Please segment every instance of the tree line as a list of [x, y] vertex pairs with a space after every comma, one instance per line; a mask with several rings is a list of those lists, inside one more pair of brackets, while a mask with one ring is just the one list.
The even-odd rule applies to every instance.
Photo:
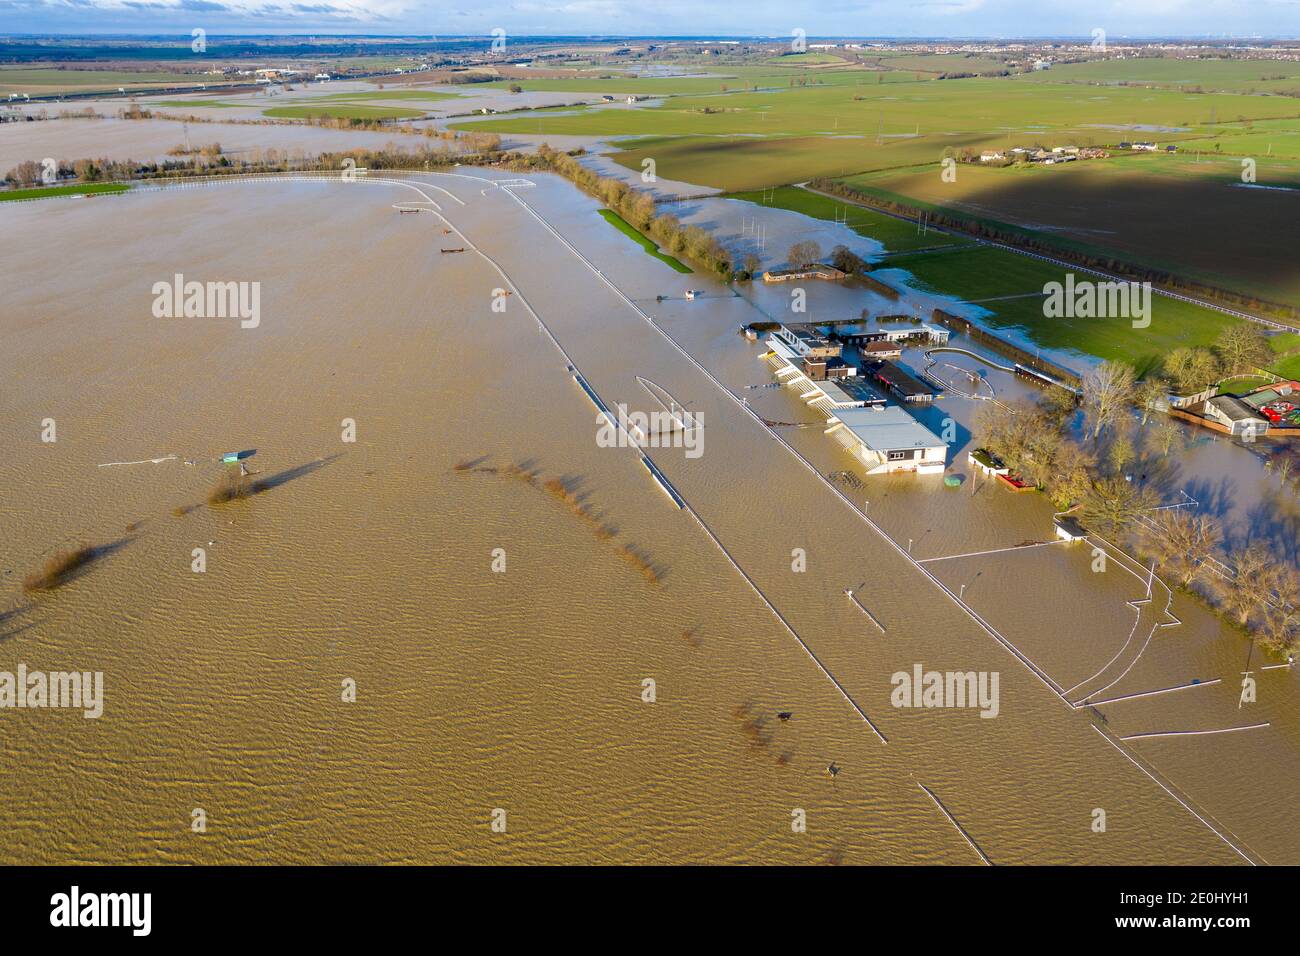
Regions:
[[[1157, 561], [1162, 574], [1170, 575], [1177, 586], [1200, 595], [1236, 625], [1250, 632], [1265, 647], [1278, 651], [1292, 650], [1300, 639], [1300, 584], [1295, 570], [1261, 541], [1231, 548], [1222, 566], [1211, 555], [1224, 542], [1224, 526], [1212, 515], [1180, 508], [1160, 509], [1159, 489], [1177, 480], [1173, 454], [1184, 442], [1181, 425], [1166, 416], [1147, 429], [1155, 401], [1166, 393], [1167, 382], [1153, 376], [1138, 382], [1133, 367], [1121, 362], [1104, 362], [1083, 376], [1080, 400], [1063, 389], [1050, 389], [1037, 400], [985, 405], [976, 422], [976, 440], [1026, 480], [1040, 488], [1060, 511], [1077, 514], [1087, 528], [1133, 546], [1140, 556]], [[1283, 452], [1274, 471], [1288, 488], [1299, 490], [1289, 452]]]
[[620, 179], [600, 175], [582, 164], [577, 157], [583, 154], [581, 150], [570, 153], [556, 150], [543, 143], [535, 153], [510, 153], [502, 157], [501, 164], [517, 170], [540, 170], [558, 173], [614, 211], [637, 230], [649, 236], [663, 249], [727, 280], [742, 280], [750, 277], [752, 269], [736, 269], [732, 254], [716, 237], [698, 226], [684, 226], [675, 215], [658, 213], [653, 196], [646, 192], [635, 189]]
[[[74, 181], [88, 183], [281, 172], [340, 171], [349, 160], [355, 167], [373, 170], [398, 170], [443, 168], [458, 163], [483, 165], [497, 158], [497, 152], [464, 152], [443, 144], [404, 148], [358, 149], [328, 152], [308, 157], [301, 148], [286, 150], [271, 148], [254, 150], [237, 158], [221, 153], [219, 144], [209, 144], [181, 157], [160, 161], [142, 161], [131, 159], [86, 158], [59, 162], [57, 169], [57, 182]], [[34, 161], [24, 161], [8, 171], [4, 178], [6, 184], [17, 188], [44, 184], [42, 166]]]

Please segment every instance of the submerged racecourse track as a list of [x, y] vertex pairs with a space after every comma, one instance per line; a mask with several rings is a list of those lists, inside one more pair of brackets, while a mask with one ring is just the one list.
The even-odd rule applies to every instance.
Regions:
[[[740, 566], [761, 569], [756, 587], [771, 597], [819, 657], [850, 686], [844, 695], [863, 702], [894, 745], [905, 741], [913, 728], [896, 720], [888, 705], [888, 675], [913, 661], [969, 660], [963, 670], [997, 669], [1008, 660], [986, 643], [990, 637], [1025, 666], [1003, 674], [1004, 696], [1024, 695], [1007, 721], [1043, 726], [1029, 715], [1061, 692], [1057, 684], [911, 557], [690, 354], [542, 212], [548, 189], [568, 187], [543, 178], [543, 188], [523, 191], [509, 184], [482, 196], [514, 200], [573, 258], [565, 288], [588, 283], [592, 291], [578, 298], [599, 304], [602, 295], [617, 307], [603, 313], [600, 351], [583, 366], [600, 391], [627, 397], [630, 380], [646, 370], [676, 395], [692, 395], [691, 411], [710, 423], [710, 440], [736, 443], [721, 454], [712, 448], [701, 463], [657, 452], [655, 460], [721, 538]], [[985, 762], [977, 758], [965, 774], [959, 767], [927, 768], [925, 759], [908, 769], [945, 782], [946, 801], [985, 808], [971, 825], [996, 834], [998, 827], [1043, 814], [1035, 805], [994, 809], [990, 793], [1000, 785], [974, 769]], [[875, 583], [857, 592], [891, 621], [889, 649], [864, 644], [871, 634], [859, 625], [842, 628], [842, 605], [830, 600], [844, 580], [873, 567]], [[1080, 722], [1063, 709], [1057, 718], [1076, 753], [1060, 756], [1062, 766], [1092, 758], [1112, 765], [1104, 772], [1110, 789], [1130, 774]], [[985, 731], [986, 725], [967, 719], [963, 727], [946, 727], [948, 759], [979, 753], [995, 763], [1000, 734]], [[540, 289], [531, 293], [530, 308], [539, 308], [560, 340], [569, 339], [579, 362], [591, 331], [565, 325], [572, 308], [538, 306]], [[1179, 822], [1179, 809], [1156, 791], [1126, 797], [1148, 812], [1168, 815], [1165, 825], [1176, 828], [1204, 822], [1198, 814]], [[1249, 862], [1250, 857], [1233, 841], [1208, 824], [1198, 839], [1200, 859], [1211, 860], [1228, 851]], [[780, 494], [745, 494], [746, 470], [780, 473]], [[789, 554], [804, 547], [813, 566], [804, 577], [789, 570]], [[763, 500], [757, 513], [734, 508], [735, 500]], [[875, 533], [860, 535], [840, 505]], [[912, 743], [918, 749], [939, 749], [939, 739]], [[518, 274], [513, 272], [524, 289], [537, 277]], [[885, 763], [909, 760], [892, 752]], [[1034, 851], [1024, 848], [1023, 860], [1035, 860]], [[998, 846], [999, 839], [986, 837], [982, 845]]]
[[[102, 664], [108, 677], [104, 757], [116, 770], [78, 798], [92, 823], [142, 764], [166, 769], [139, 794], [149, 812], [114, 822], [103, 835], [78, 822], [57, 842], [20, 827], [38, 857], [63, 860], [109, 852], [123, 834], [154, 836], [145, 859], [216, 860], [259, 835], [295, 859], [528, 861], [747, 860], [982, 863], [1261, 863], [1252, 821], [1202, 805], [1104, 726], [1090, 699], [1128, 695], [1121, 683], [1157, 635], [1172, 597], [1134, 572], [1113, 583], [1142, 621], [1109, 665], [1067, 692], [1065, 679], [890, 533], [742, 399], [737, 387], [758, 372], [732, 330], [763, 317], [744, 299], [707, 280], [703, 299], [681, 298], [682, 277], [609, 228], [594, 202], [557, 176], [462, 172], [264, 178], [144, 191], [111, 204], [123, 232], [89, 251], [108, 262], [153, 248], [130, 289], [91, 283], [86, 302], [101, 302], [87, 399], [60, 397], [76, 366], [63, 352], [78, 306], [55, 310], [56, 266], [43, 265], [12, 303], [13, 343], [26, 363], [19, 419], [60, 418], [65, 438], [41, 466], [25, 441], [0, 474], [14, 488], [49, 466], [52, 518], [18, 520], [4, 571], [32, 563], [52, 541], [144, 523], [61, 604], [46, 601], [12, 618], [57, 651]], [[213, 234], [250, 237], [224, 254], [223, 274], [263, 276], [262, 327], [151, 324], [133, 289], [184, 270]], [[573, 379], [576, 372], [606, 407], [647, 408], [647, 380], [703, 425], [703, 450], [598, 448], [599, 415]], [[251, 500], [168, 517], [177, 496], [202, 494], [199, 473], [166, 454], [257, 446], [278, 479]], [[996, 718], [969, 707], [895, 707], [891, 676], [923, 670], [1000, 675]], [[85, 769], [86, 728], [28, 722], [15, 728], [15, 754], [45, 750]], [[205, 844], [181, 840], [149, 823], [201, 800], [222, 824]], [[600, 538], [504, 464], [551, 478], [582, 515], [602, 521]], [[119, 402], [156, 362], [181, 384], [170, 408], [156, 388]], [[60, 789], [57, 771], [46, 784], [22, 777], [14, 799], [25, 811], [46, 806]], [[356, 714], [325, 734], [340, 679], [358, 676]], [[30, 242], [50, 228], [39, 203], [3, 212]], [[609, 534], [653, 573], [648, 584], [609, 560]], [[511, 839], [485, 840], [481, 820], [491, 807], [509, 808]], [[252, 770], [225, 779], [247, 728], [255, 727]], [[342, 834], [329, 808], [346, 799], [364, 818], [356, 834]], [[679, 511], [639, 462], [643, 452], [686, 503]], [[211, 541], [208, 577], [189, 573], [186, 554]], [[272, 275], [256, 269], [275, 242], [294, 250]], [[221, 714], [198, 744], [168, 721], [179, 708], [190, 731]], [[171, 230], [170, 248], [158, 250], [136, 214]], [[402, 537], [393, 556], [366, 558], [365, 542]], [[90, 203], [54, 208], [50, 218], [106, 215]], [[10, 666], [23, 635], [0, 643], [0, 670]], [[340, 447], [337, 423], [354, 419], [359, 440]], [[807, 834], [791, 833], [793, 811], [807, 811]], [[147, 661], [171, 660], [167, 676], [150, 678]], [[488, 565], [495, 548], [511, 563], [500, 575]], [[242, 695], [246, 705], [228, 714], [215, 704]], [[4, 609], [22, 606], [7, 576]], [[293, 722], [270, 716], [293, 699]], [[1094, 809], [1106, 809], [1107, 830], [1094, 830]], [[653, 678], [657, 703], [637, 697]], [[105, 461], [155, 465], [97, 469]]]

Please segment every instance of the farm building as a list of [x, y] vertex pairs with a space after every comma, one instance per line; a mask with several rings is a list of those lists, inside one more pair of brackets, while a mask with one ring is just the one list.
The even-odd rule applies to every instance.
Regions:
[[1221, 395], [1210, 399], [1205, 403], [1204, 412], [1206, 418], [1226, 427], [1231, 435], [1252, 437], [1264, 434], [1270, 424], [1269, 420], [1240, 398], [1230, 395]]

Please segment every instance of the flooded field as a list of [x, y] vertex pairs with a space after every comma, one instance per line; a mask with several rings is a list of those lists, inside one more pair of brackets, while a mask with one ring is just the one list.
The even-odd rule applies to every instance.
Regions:
[[[756, 285], [753, 302], [703, 278], [674, 274], [600, 219], [596, 203], [551, 176], [512, 190], [463, 175], [434, 175], [409, 183], [237, 183], [135, 194], [111, 203], [34, 202], [1, 209], [0, 251], [12, 261], [39, 247], [61, 252], [29, 261], [0, 321], [6, 349], [0, 513], [0, 669], [103, 671], [104, 716], [56, 710], [4, 710], [5, 861], [979, 863], [1224, 863], [1300, 861], [1300, 840], [1286, 818], [1300, 723], [1293, 670], [1264, 671], [1250, 718], [1235, 711], [1248, 645], [1183, 596], [1145, 603], [1148, 582], [1116, 556], [1106, 574], [1092, 571], [1086, 545], [1054, 544], [1048, 504], [986, 484], [891, 476], [843, 498], [822, 476], [851, 462], [818, 428], [767, 428], [757, 419], [815, 423], [816, 417], [787, 389], [745, 389], [772, 377], [736, 328], [780, 309]], [[628, 447], [601, 447], [596, 410], [572, 379], [571, 362], [607, 405], [653, 412], [664, 393], [703, 422], [702, 451], [646, 449], [688, 506], [677, 510]], [[999, 712], [894, 707], [890, 676], [916, 667], [1000, 674]], [[197, 281], [260, 281], [260, 319], [155, 317], [153, 284], [178, 274]], [[22, 577], [71, 542], [100, 549], [78, 577], [47, 595], [24, 594]], [[248, 451], [254, 494], [208, 505], [225, 452]], [[809, 291], [810, 311], [873, 307], [864, 294], [825, 284]], [[1118, 740], [1121, 736], [1268, 722], [1268, 727], [1215, 736]], [[943, 407], [967, 442], [977, 402], [946, 398]], [[1200, 680], [1219, 683], [1107, 705], [1097, 701]], [[957, 830], [920, 787], [928, 787], [961, 825]]]
[[162, 161], [168, 158], [168, 151], [190, 142], [195, 149], [217, 142], [223, 153], [233, 158], [250, 158], [255, 151], [274, 149], [290, 155], [315, 156], [323, 152], [363, 149], [407, 148], [412, 150], [446, 142], [421, 136], [379, 132], [339, 130], [304, 125], [268, 125], [221, 123], [186, 123], [172, 120], [124, 120], [106, 118], [98, 119], [61, 119], [36, 122], [0, 124], [0, 176], [26, 160], [39, 163], [46, 157], [69, 163], [82, 158], [121, 160]]

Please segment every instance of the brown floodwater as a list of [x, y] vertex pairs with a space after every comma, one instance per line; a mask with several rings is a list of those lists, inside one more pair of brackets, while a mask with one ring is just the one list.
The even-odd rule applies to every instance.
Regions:
[[[743, 388], [772, 378], [736, 327], [762, 315], [712, 280], [671, 272], [598, 218], [594, 202], [550, 176], [515, 197], [468, 178], [431, 175], [423, 187], [463, 238], [430, 213], [403, 215], [391, 205], [421, 197], [385, 183], [245, 183], [0, 207], [0, 253], [25, 267], [5, 293], [0, 479], [0, 669], [103, 671], [104, 715], [95, 721], [70, 710], [3, 710], [4, 862], [594, 862], [979, 863], [974, 850], [919, 787], [928, 786], [993, 863], [1296, 862], [1300, 848], [1286, 809], [1297, 773], [1295, 676], [1286, 669], [1260, 673], [1260, 701], [1236, 712], [1248, 645], [1183, 596], [1172, 600], [1181, 625], [1158, 629], [1129, 672], [1098, 699], [1219, 677], [1222, 683], [1097, 708], [1073, 709], [920, 570], [925, 567], [1062, 688], [1089, 677], [1164, 609], [1132, 609], [1146, 582], [1119, 567], [1093, 574], [1085, 545], [1013, 546], [1052, 538], [1050, 508], [1032, 496], [902, 476], [871, 480], [855, 495], [880, 532], [818, 478], [851, 463], [816, 427], [781, 431], [811, 470], [610, 287], [625, 291], [722, 384], [773, 420], [816, 421], [788, 390]], [[653, 381], [704, 421], [703, 455], [662, 447], [647, 451], [736, 563], [654, 484], [632, 449], [599, 447], [596, 413], [535, 316], [539, 315], [606, 403], [649, 412], [659, 407], [637, 377]], [[151, 286], [179, 272], [188, 279], [261, 282], [260, 325], [245, 330], [232, 318], [155, 318]], [[914, 668], [1000, 673], [1000, 713], [891, 707], [891, 674]], [[38, 597], [24, 595], [20, 580], [53, 551], [77, 541], [104, 549], [71, 583]], [[205, 504], [225, 452], [257, 450], [247, 462], [264, 491], [226, 504]], [[1216, 736], [1112, 742], [1105, 736], [1266, 722], [1269, 728]], [[829, 672], [889, 741], [885, 745], [824, 672]], [[884, 627], [882, 634], [843, 592], [848, 586]], [[523, 200], [577, 248], [570, 249], [518, 201]], [[41, 442], [42, 420], [56, 420], [57, 442]], [[1092, 831], [1094, 808], [1107, 810], [1107, 832]], [[193, 548], [206, 549], [206, 572], [192, 571]], [[1178, 800], [1124, 755], [1146, 762]], [[207, 832], [191, 831], [194, 809], [206, 812]], [[975, 413], [945, 398], [959, 424]]]

